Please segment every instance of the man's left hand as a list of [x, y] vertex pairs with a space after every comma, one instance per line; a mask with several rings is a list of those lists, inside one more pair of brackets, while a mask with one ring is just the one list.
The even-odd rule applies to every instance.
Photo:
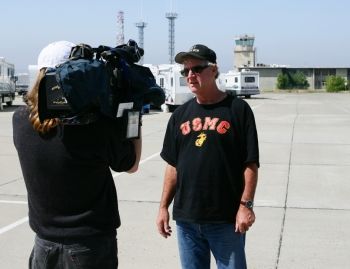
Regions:
[[237, 213], [236, 218], [235, 232], [245, 233], [245, 232], [249, 230], [249, 229], [255, 221], [255, 214], [253, 210], [248, 208], [243, 205], [240, 205]]

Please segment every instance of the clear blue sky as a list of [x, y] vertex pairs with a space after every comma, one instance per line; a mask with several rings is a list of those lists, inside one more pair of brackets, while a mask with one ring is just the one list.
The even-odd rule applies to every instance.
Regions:
[[225, 0], [220, 1], [198, 0], [98, 0], [62, 0], [58, 1], [36, 0], [11, 0], [1, 4], [1, 28], [0, 55], [10, 62], [15, 64], [16, 73], [26, 72], [28, 64], [36, 64], [37, 55], [44, 46], [53, 41], [66, 40], [78, 43], [86, 43], [93, 46], [104, 45], [115, 46], [117, 33], [117, 11], [124, 11], [124, 33], [126, 41], [131, 38], [138, 41], [138, 31], [134, 23], [144, 20], [147, 24], [144, 33], [145, 63], [159, 64], [168, 62], [168, 22], [164, 13], [173, 11], [179, 14], [175, 22], [175, 52], [186, 50], [193, 44], [200, 43], [207, 45], [216, 51], [221, 71], [225, 72], [233, 67], [233, 57], [234, 37], [243, 34], [254, 35], [258, 62], [268, 64], [284, 64], [298, 67], [302, 66], [321, 67], [350, 67], [350, 32], [349, 23], [350, 0], [253, 0], [247, 1]]

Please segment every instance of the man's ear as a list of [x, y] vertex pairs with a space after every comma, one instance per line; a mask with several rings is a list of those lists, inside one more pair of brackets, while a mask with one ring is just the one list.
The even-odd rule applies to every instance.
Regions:
[[218, 68], [218, 66], [217, 65], [213, 65], [214, 68], [212, 70], [215, 74], [216, 78], [218, 75], [218, 71], [219, 73]]

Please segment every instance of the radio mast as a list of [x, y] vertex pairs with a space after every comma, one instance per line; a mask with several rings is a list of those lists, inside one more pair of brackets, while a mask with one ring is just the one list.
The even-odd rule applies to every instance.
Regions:
[[119, 45], [125, 44], [124, 37], [124, 13], [123, 11], [119, 11], [117, 15], [117, 32], [116, 43], [117, 47]]
[[169, 21], [168, 43], [169, 57], [169, 63], [172, 64], [174, 63], [174, 59], [175, 43], [175, 19], [176, 19], [178, 14], [174, 12], [173, 11], [173, 1], [171, 0], [171, 12], [166, 13], [166, 17]]
[[[141, 1], [141, 18], [139, 22], [135, 23], [135, 24], [138, 29], [138, 35], [139, 37], [138, 46], [144, 49], [144, 28], [146, 27], [147, 23], [143, 21], [143, 1]], [[143, 65], [143, 55], [139, 62], [139, 64]]]

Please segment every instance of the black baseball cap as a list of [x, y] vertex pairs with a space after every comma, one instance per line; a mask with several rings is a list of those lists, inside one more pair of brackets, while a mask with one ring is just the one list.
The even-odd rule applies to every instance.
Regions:
[[184, 62], [185, 58], [195, 58], [203, 60], [207, 60], [207, 61], [212, 63], [216, 63], [216, 53], [212, 50], [207, 47], [207, 46], [200, 44], [195, 44], [197, 45], [192, 46], [188, 52], [179, 52], [175, 57], [175, 62], [181, 64]]

